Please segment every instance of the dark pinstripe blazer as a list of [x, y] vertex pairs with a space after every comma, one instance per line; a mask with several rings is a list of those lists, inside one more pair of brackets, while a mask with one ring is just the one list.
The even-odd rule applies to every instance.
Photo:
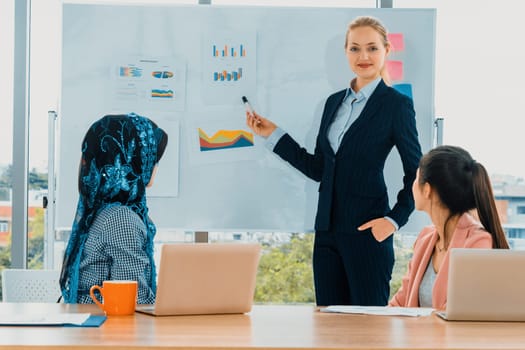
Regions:
[[[318, 206], [315, 224], [316, 231], [331, 231], [352, 232], [357, 231], [358, 226], [371, 219], [388, 216], [397, 222], [399, 226], [404, 225], [414, 208], [414, 203], [411, 188], [421, 155], [421, 149], [418, 139], [414, 109], [411, 99], [393, 89], [381, 81], [367, 102], [360, 116], [350, 127], [344, 136], [338, 151], [334, 154], [327, 137], [329, 128], [345, 95], [345, 90], [337, 92], [328, 97], [324, 109], [314, 154], [309, 153], [299, 145], [286, 133], [275, 146], [274, 152], [314, 181], [320, 181]], [[397, 148], [401, 158], [404, 172], [403, 187], [397, 195], [397, 202], [392, 209], [389, 205], [387, 190], [383, 173], [385, 161], [393, 147]]]

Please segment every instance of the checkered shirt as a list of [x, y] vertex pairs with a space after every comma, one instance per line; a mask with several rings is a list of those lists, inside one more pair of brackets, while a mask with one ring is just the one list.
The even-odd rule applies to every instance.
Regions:
[[89, 293], [90, 287], [94, 285], [102, 286], [103, 280], [136, 280], [138, 284], [138, 295], [137, 303], [142, 304], [154, 304], [155, 296], [150, 283], [151, 279], [151, 268], [150, 261], [146, 253], [146, 228], [139, 216], [128, 207], [124, 206], [112, 206], [103, 210], [98, 214], [90, 228], [80, 262], [79, 286], [78, 291], [78, 303], [93, 303]]

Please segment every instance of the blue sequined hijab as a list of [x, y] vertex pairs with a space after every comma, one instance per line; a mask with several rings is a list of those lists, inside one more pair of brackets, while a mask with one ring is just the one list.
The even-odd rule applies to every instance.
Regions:
[[76, 303], [78, 294], [79, 272], [80, 260], [90, 227], [98, 212], [112, 205], [125, 205], [134, 211], [144, 222], [147, 232], [147, 254], [150, 260], [152, 280], [150, 284], [155, 292], [155, 265], [153, 259], [153, 240], [156, 230], [155, 226], [148, 216], [145, 188], [150, 181], [155, 166], [162, 156], [167, 144], [167, 134], [153, 122], [147, 118], [132, 113], [128, 115], [107, 115], [92, 124], [86, 134], [82, 143], [82, 153], [78, 179], [79, 199], [70, 237], [64, 256], [60, 282], [63, 297], [66, 303]]

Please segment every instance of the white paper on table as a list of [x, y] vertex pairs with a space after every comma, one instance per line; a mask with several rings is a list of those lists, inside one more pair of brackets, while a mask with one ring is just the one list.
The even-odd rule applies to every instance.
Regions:
[[63, 325], [68, 324], [77, 325], [81, 325], [90, 317], [90, 313], [69, 313], [47, 314], [35, 314], [24, 313], [20, 314], [0, 315], [0, 325]]
[[322, 312], [340, 313], [359, 314], [379, 315], [394, 316], [410, 316], [414, 317], [419, 316], [428, 316], [432, 313], [434, 309], [430, 308], [419, 308], [397, 307], [392, 307], [386, 306], [384, 307], [376, 306], [334, 305], [319, 309]]

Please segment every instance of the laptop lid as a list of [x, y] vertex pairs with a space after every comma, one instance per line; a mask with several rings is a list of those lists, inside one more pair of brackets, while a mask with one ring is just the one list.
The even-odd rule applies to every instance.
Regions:
[[450, 253], [449, 271], [447, 297], [446, 319], [451, 320], [496, 321], [525, 321], [525, 251], [518, 251], [502, 249], [476, 249], [454, 248]]
[[[157, 288], [156, 300], [152, 314], [157, 315], [223, 314], [232, 313], [245, 313], [251, 311], [253, 301], [260, 250], [260, 244], [239, 244], [205, 243], [183, 244], [166, 244], [162, 246]], [[137, 308], [137, 312], [146, 310]]]

